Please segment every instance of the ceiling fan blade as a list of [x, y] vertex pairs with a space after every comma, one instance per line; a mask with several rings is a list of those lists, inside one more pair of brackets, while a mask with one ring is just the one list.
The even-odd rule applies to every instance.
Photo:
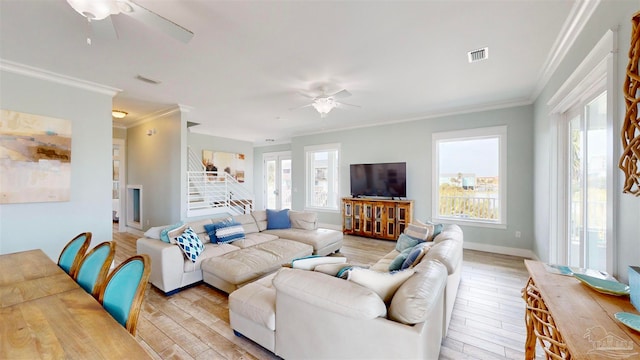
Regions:
[[131, 1], [125, 2], [131, 7], [132, 11], [130, 12], [121, 12], [132, 17], [148, 26], [158, 30], [182, 42], [187, 43], [190, 41], [194, 34], [189, 30], [145, 8]]
[[312, 99], [316, 99], [317, 97], [317, 96], [306, 93], [302, 91], [298, 91], [299, 94], [305, 97]]
[[296, 107], [291, 108], [288, 110], [292, 111], [312, 106], [314, 104], [308, 104], [304, 105]]
[[337, 106], [348, 106], [358, 108], [362, 108], [362, 106], [352, 104], [341, 102], [335, 102], [339, 105]]
[[328, 97], [332, 97], [336, 99], [341, 98], [343, 98], [351, 96], [351, 93], [345, 89], [343, 89], [331, 95], [326, 96]]
[[104, 19], [100, 20], [94, 20], [90, 21], [91, 31], [92, 31], [92, 35], [99, 39], [112, 40], [116, 40], [118, 37], [117, 31], [112, 21], [112, 17], [110, 15]]

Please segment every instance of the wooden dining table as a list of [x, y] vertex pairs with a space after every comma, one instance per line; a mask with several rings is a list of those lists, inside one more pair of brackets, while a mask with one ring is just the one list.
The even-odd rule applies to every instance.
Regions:
[[0, 359], [33, 359], [38, 358], [63, 359], [147, 359], [152, 358], [132, 335], [109, 314], [93, 296], [84, 291], [81, 287], [41, 250], [32, 250], [10, 254], [0, 255]]

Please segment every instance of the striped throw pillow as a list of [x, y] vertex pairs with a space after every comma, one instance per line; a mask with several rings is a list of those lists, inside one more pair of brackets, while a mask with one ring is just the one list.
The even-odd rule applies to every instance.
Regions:
[[215, 236], [217, 239], [217, 243], [228, 243], [232, 242], [236, 240], [245, 238], [245, 234], [242, 225], [234, 221], [224, 222], [219, 224], [215, 231]]
[[422, 226], [411, 223], [405, 229], [403, 233], [413, 238], [421, 241], [425, 241], [429, 238], [430, 234], [433, 234], [433, 225], [424, 225]]

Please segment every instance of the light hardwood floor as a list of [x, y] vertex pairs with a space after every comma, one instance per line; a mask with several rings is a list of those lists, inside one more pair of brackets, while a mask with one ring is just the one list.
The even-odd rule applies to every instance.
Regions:
[[[439, 359], [523, 359], [525, 334], [524, 317], [525, 306], [520, 293], [527, 279], [527, 273], [522, 258], [475, 251], [465, 250], [462, 278], [447, 337], [443, 342]], [[136, 338], [156, 359], [279, 359], [274, 355], [246, 339], [234, 335], [229, 325], [227, 294], [202, 283], [167, 297], [152, 285], [148, 286], [139, 320]], [[392, 242], [345, 235], [344, 245], [341, 251], [351, 262], [371, 264], [387, 253], [396, 245]], [[115, 260], [116, 265], [136, 253], [135, 245], [136, 237], [126, 233], [117, 233], [114, 227], [114, 239], [117, 244]]]

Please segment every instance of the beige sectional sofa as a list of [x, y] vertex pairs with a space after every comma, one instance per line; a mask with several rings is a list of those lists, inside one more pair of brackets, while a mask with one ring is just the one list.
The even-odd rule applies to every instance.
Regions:
[[[385, 303], [375, 291], [356, 283], [315, 271], [284, 268], [271, 275], [237, 290], [229, 295], [230, 323], [236, 334], [246, 336], [284, 359], [352, 359], [359, 358], [438, 359], [441, 342], [445, 336], [459, 284], [462, 265], [463, 233], [457, 225], [445, 225], [443, 231], [433, 239], [433, 245], [413, 269], [414, 273], [397, 289], [390, 300]], [[389, 263], [400, 253], [394, 250], [369, 268], [381, 272], [388, 272]]]
[[341, 231], [317, 228], [317, 214], [311, 212], [289, 211], [291, 228], [285, 229], [267, 230], [267, 215], [265, 209], [248, 214], [233, 216], [233, 220], [241, 224], [246, 238], [226, 244], [211, 243], [203, 226], [224, 220], [219, 218], [199, 220], [187, 223], [204, 243], [204, 249], [195, 262], [186, 259], [181, 249], [175, 244], [167, 243], [155, 238], [144, 237], [137, 240], [137, 254], [148, 254], [152, 260], [150, 282], [168, 295], [192, 284], [203, 281], [219, 289], [229, 293], [241, 286], [279, 269], [283, 263], [289, 262], [293, 259], [313, 254], [326, 255], [339, 250], [342, 246], [342, 235]]

